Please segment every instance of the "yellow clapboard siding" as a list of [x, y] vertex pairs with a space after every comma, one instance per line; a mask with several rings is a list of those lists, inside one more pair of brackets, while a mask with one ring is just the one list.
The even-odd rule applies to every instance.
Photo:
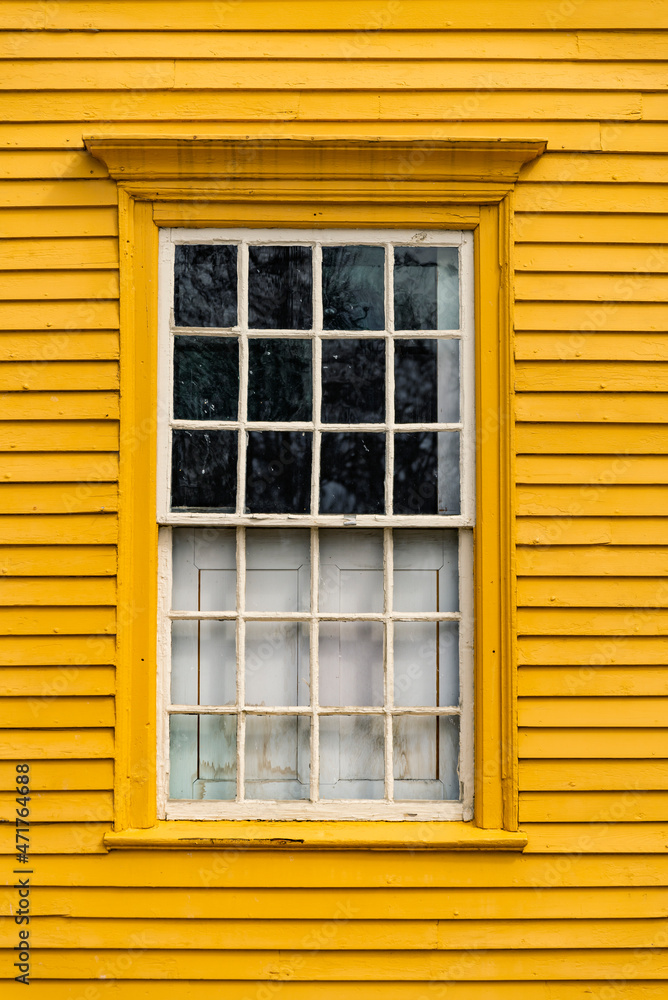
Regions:
[[572, 361], [564, 359], [554, 363], [542, 361], [519, 362], [516, 366], [516, 389], [520, 391], [566, 391], [609, 392], [614, 391], [665, 392], [668, 381], [668, 363], [610, 362], [601, 364], [590, 361]]
[[114, 361], [46, 361], [40, 362], [0, 362], [0, 391], [31, 390], [102, 390], [117, 389], [119, 385], [118, 363]]
[[654, 695], [668, 696], [668, 668], [661, 666], [636, 666], [631, 670], [625, 667], [595, 666], [521, 666], [518, 672], [518, 693], [520, 697], [537, 696], [541, 697], [584, 696], [623, 696]]
[[23, 761], [61, 759], [112, 758], [114, 753], [114, 738], [112, 729], [84, 729], [80, 727], [72, 729], [51, 729], [42, 731], [30, 729], [0, 729], [0, 758]]
[[118, 396], [116, 392], [102, 391], [59, 392], [56, 396], [53, 392], [6, 392], [0, 395], [0, 419], [22, 420], [77, 419], [93, 420], [118, 418]]
[[[55, 761], [40, 761], [39, 766], [30, 768], [30, 791], [110, 790], [113, 786], [113, 762], [109, 760], [71, 760], [63, 762]], [[0, 761], [0, 788], [11, 791], [16, 787], [16, 761]]]
[[65, 728], [80, 725], [84, 719], [87, 728], [112, 726], [114, 721], [114, 698], [104, 697], [81, 698], [77, 697], [53, 696], [55, 697], [29, 698], [12, 697], [3, 698], [0, 704], [0, 727], [10, 730], [19, 718], [26, 729], [38, 730], [42, 728]]
[[92, 636], [79, 635], [19, 636], [0, 635], [0, 665], [40, 665], [57, 664], [62, 665], [113, 664], [115, 659], [115, 640], [113, 636], [98, 635]]
[[663, 394], [610, 392], [600, 395], [566, 392], [524, 393], [517, 396], [516, 409], [518, 420], [555, 422], [613, 422], [660, 423], [668, 422], [668, 404], [665, 410], [666, 420], [662, 419], [662, 407], [668, 396]]
[[663, 852], [668, 834], [668, 826], [664, 823], [645, 822], [641, 823], [619, 823], [608, 820], [583, 824], [570, 824], [565, 822], [558, 824], [540, 823], [542, 824], [523, 823], [530, 840], [529, 852], [543, 853], [553, 851], [562, 851], [568, 853], [583, 850], [605, 854], [624, 852], [632, 849], [638, 854]]
[[[113, 819], [113, 801], [111, 792], [98, 790], [94, 791], [31, 791], [29, 806], [31, 823], [60, 822], [101, 822]], [[0, 792], [0, 820], [14, 821], [16, 813], [16, 792]]]
[[668, 792], [622, 789], [618, 791], [533, 791], [521, 793], [519, 810], [520, 822], [536, 823], [551, 822], [563, 823], [576, 822], [610, 822], [638, 823], [664, 821], [668, 818]]
[[[565, 577], [628, 577], [637, 576], [641, 567], [644, 576], [668, 576], [668, 547], [647, 545], [639, 551], [623, 546], [601, 545], [582, 545], [570, 547], [566, 546], [530, 547], [519, 546], [516, 552], [518, 576]], [[526, 586], [531, 586], [528, 580]]]
[[567, 697], [521, 698], [518, 704], [519, 722], [521, 726], [538, 728], [577, 727], [621, 727], [665, 727], [667, 699], [659, 698], [636, 697]]
[[25, 422], [8, 422], [0, 423], [0, 451], [35, 452], [57, 453], [62, 452], [85, 452], [108, 453], [116, 451], [119, 445], [119, 424], [110, 420], [38, 420], [29, 419]]
[[117, 298], [119, 293], [118, 274], [113, 270], [54, 270], [45, 271], [33, 270], [0, 272], [0, 293], [4, 300], [49, 300], [110, 299]]
[[578, 183], [577, 173], [567, 183], [519, 185], [517, 189], [517, 212], [537, 213], [554, 211], [592, 213], [663, 213], [668, 206], [665, 189], [655, 184], [632, 184], [616, 183], [608, 189], [605, 184]]
[[10, 238], [25, 238], [27, 232], [34, 238], [83, 237], [116, 237], [118, 233], [117, 211], [113, 206], [98, 208], [42, 207], [38, 210], [27, 208], [13, 208], [3, 210], [0, 226], [0, 236]]
[[[660, 154], [629, 156], [616, 153], [598, 153], [594, 156], [587, 156], [580, 152], [568, 154], [550, 151], [548, 146], [547, 152], [522, 168], [522, 183], [558, 182], [562, 184], [577, 183], [645, 183], [658, 184], [668, 181], [668, 159]], [[613, 270], [617, 270], [620, 256], [610, 252], [610, 247], [591, 247], [593, 259], [609, 259]], [[584, 255], [576, 254], [577, 259], [582, 259], [585, 266], [574, 269], [584, 271], [600, 269]], [[541, 258], [553, 259], [552, 249], [536, 247], [536, 254]], [[563, 266], [572, 269], [570, 261], [564, 260]], [[554, 268], [548, 266], [545, 270], [562, 270], [561, 265]], [[598, 64], [596, 69], [607, 69], [606, 64]], [[515, 260], [516, 266], [521, 254]], [[625, 248], [624, 253], [628, 252], [629, 248]]]
[[622, 244], [633, 243], [648, 244], [655, 243], [662, 246], [665, 242], [665, 221], [661, 216], [622, 214], [585, 215], [574, 213], [558, 213], [556, 205], [551, 212], [518, 213], [515, 218], [515, 237], [519, 242], [574, 243], [599, 243]]
[[518, 514], [534, 516], [547, 514], [568, 517], [604, 515], [631, 516], [643, 513], [650, 515], [662, 515], [668, 503], [668, 487], [652, 485], [636, 486], [631, 485], [557, 486], [547, 484], [539, 487], [519, 485], [517, 493]]
[[[602, 758], [619, 759], [630, 758], [649, 759], [653, 758], [664, 759], [667, 731], [659, 729], [607, 728], [539, 728], [520, 729], [519, 744], [519, 754], [521, 758], [585, 759], [590, 758]], [[633, 851], [633, 844], [628, 849]]]
[[[591, 274], [533, 274], [518, 272], [515, 276], [515, 285], [517, 300], [566, 302], [575, 301], [600, 302], [660, 302], [665, 299], [668, 288], [668, 275], [643, 273]], [[665, 269], [667, 257], [663, 257], [662, 263]]]
[[[48, 606], [35, 608], [23, 606], [18, 608], [0, 607], [0, 634], [9, 636], [58, 634], [69, 635], [88, 634], [86, 635], [115, 633], [115, 615], [113, 609], [106, 607], [60, 607]], [[104, 583], [111, 583], [107, 578], [103, 578]], [[10, 581], [2, 581], [6, 584]]]
[[[117, 239], [109, 238], [91, 238], [32, 239], [28, 238], [20, 238], [4, 241], [0, 249], [0, 264], [4, 270], [20, 270], [34, 268], [39, 270], [50, 269], [62, 269], [66, 267], [81, 269], [106, 269], [118, 267], [119, 260]], [[4, 154], [0, 153], [0, 172], [2, 171]], [[62, 154], [66, 156], [75, 155], [86, 162], [87, 159], [78, 154]], [[94, 161], [101, 167], [100, 161]]]
[[[578, 280], [582, 280], [583, 274], [589, 272], [598, 278], [603, 274], [610, 278], [610, 272], [640, 272], [640, 277], [650, 273], [667, 271], [668, 256], [661, 246], [591, 244], [584, 246], [565, 242], [544, 244], [517, 244], [514, 253], [514, 264], [517, 272], [577, 272]], [[616, 173], [625, 169], [631, 176], [637, 176], [639, 157], [635, 157], [628, 163], [629, 157], [614, 157], [615, 163], [610, 169]], [[655, 157], [648, 157], [646, 167], [648, 174], [657, 172], [663, 163], [666, 184], [668, 182], [668, 159], [664, 162]], [[599, 156], [593, 159], [578, 157], [578, 172], [600, 167]], [[542, 157], [527, 166], [527, 170], [537, 169], [534, 165], [542, 165], [547, 157]]]
[[518, 330], [573, 330], [585, 332], [598, 331], [627, 331], [632, 333], [644, 331], [658, 331], [665, 332], [668, 328], [668, 320], [665, 315], [665, 308], [660, 304], [629, 301], [599, 302], [559, 302], [546, 303], [536, 302], [517, 302], [515, 309], [516, 325]]
[[[642, 600], [639, 604], [630, 597], [631, 604], [620, 608], [564, 607], [521, 607], [518, 612], [518, 634], [523, 635], [588, 635], [616, 637], [622, 635], [663, 635], [668, 633], [668, 609], [656, 607], [657, 602], [665, 600], [668, 584], [659, 581], [652, 587], [648, 588], [654, 603], [648, 607]], [[642, 590], [638, 587], [638, 596], [643, 597]], [[570, 600], [578, 600], [577, 595]]]
[[7, 453], [3, 456], [0, 480], [19, 482], [48, 482], [63, 481], [67, 482], [88, 481], [116, 481], [118, 477], [118, 456], [111, 453], [89, 452], [91, 453]]
[[[69, 513], [67, 514], [50, 514], [27, 518], [21, 515], [0, 515], [0, 544], [20, 544], [37, 545], [66, 544], [113, 545], [118, 539], [118, 522], [115, 514], [95, 514]], [[67, 566], [67, 557], [62, 562]]]
[[4, 361], [40, 361], [117, 359], [119, 355], [119, 336], [117, 331], [60, 331], [55, 335], [42, 331], [14, 331], [0, 335], [0, 358]]
[[[1, 150], [0, 155], [0, 179], [44, 179], [107, 178], [108, 174], [105, 166], [99, 161], [91, 161], [84, 152], [61, 150], [56, 151], [30, 150]], [[0, 32], [0, 57], [5, 58], [18, 57], [20, 48], [21, 36]], [[35, 58], [36, 36], [32, 36], [30, 45], [31, 53]], [[14, 53], [6, 51], [12, 41], [20, 47]]]
[[0, 513], [47, 514], [51, 513], [112, 512], [117, 508], [117, 488], [112, 484], [94, 483], [36, 484], [0, 484]]
[[517, 460], [516, 469], [516, 479], [517, 483], [536, 484], [541, 483], [568, 484], [572, 483], [611, 484], [654, 484], [668, 481], [668, 456], [636, 456], [594, 455], [590, 456], [542, 455], [520, 455]]
[[[52, 697], [64, 695], [74, 696], [89, 695], [113, 695], [115, 691], [115, 673], [113, 667], [99, 666], [90, 666], [48, 667], [0, 667], [0, 682], [4, 694], [8, 696], [27, 696]], [[106, 786], [84, 786], [88, 787], [108, 787]], [[39, 774], [43, 774], [42, 767]]]
[[46, 329], [63, 330], [112, 329], [118, 327], [119, 321], [118, 303], [111, 299], [84, 299], [80, 300], [65, 300], [49, 302], [33, 301], [20, 302], [16, 301], [0, 302], [0, 323], [4, 329], [29, 330]]
[[0, 605], [44, 605], [49, 606], [72, 605], [114, 605], [116, 598], [115, 577], [84, 575], [75, 577], [53, 577], [49, 576], [31, 577], [24, 576], [16, 578], [7, 576], [0, 576]]
[[13, 577], [22, 576], [32, 577], [39, 576], [63, 577], [84, 575], [97, 576], [115, 576], [117, 565], [115, 546], [98, 544], [38, 545], [6, 545], [0, 548], [0, 572]]
[[515, 355], [518, 360], [557, 360], [562, 361], [579, 359], [584, 362], [605, 360], [614, 361], [668, 361], [668, 337], [664, 334], [638, 334], [634, 335], [613, 333], [563, 331], [558, 333], [542, 332], [519, 333], [515, 339]]
[[665, 639], [643, 636], [615, 637], [611, 640], [605, 636], [555, 636], [548, 638], [524, 636], [518, 640], [518, 662], [522, 665], [580, 665], [591, 669], [600, 665], [643, 665], [665, 665]]
[[668, 525], [663, 517], [644, 518], [640, 517], [617, 518], [603, 517], [592, 520], [577, 517], [557, 518], [524, 517], [517, 520], [517, 538], [519, 544], [544, 546], [575, 545], [631, 545], [644, 546], [648, 543], [668, 544]]
[[[566, 607], [584, 608], [633, 609], [635, 619], [636, 612], [646, 614], [648, 621], [655, 618], [654, 609], [668, 607], [668, 582], [663, 577], [633, 576], [599, 578], [593, 572], [582, 577], [577, 576], [552, 578], [548, 576], [534, 576], [522, 578], [518, 581], [518, 605], [549, 608]], [[644, 569], [642, 549], [636, 553], [630, 552], [627, 556], [630, 566], [637, 573]], [[661, 621], [663, 612], [656, 612], [656, 625]], [[628, 613], [623, 613], [619, 617], [629, 619]], [[586, 572], [586, 565], [583, 559], [582, 568]]]
[[668, 760], [656, 761], [595, 760], [562, 762], [550, 760], [538, 761], [527, 760], [520, 763], [519, 776], [520, 790], [613, 790], [617, 791], [665, 789], [668, 779]]
[[83, 206], [99, 207], [117, 205], [117, 188], [112, 180], [73, 180], [60, 178], [55, 182], [46, 183], [40, 180], [0, 180], [0, 207], [17, 208], [28, 206], [78, 207]]
[[608, 424], [536, 423], [523, 422], [517, 425], [516, 438], [518, 453], [561, 454], [609, 455], [614, 462], [613, 456], [626, 456], [634, 454], [649, 454], [654, 455], [668, 453], [668, 425], [642, 423], [626, 424]]
[[[104, 853], [104, 836], [110, 829], [110, 822], [83, 822], [74, 824], [63, 823], [31, 824], [30, 833], [30, 855], [71, 854], [80, 855]], [[0, 829], [0, 854], [12, 855], [15, 850], [13, 841], [14, 831], [9, 827], [3, 825]]]

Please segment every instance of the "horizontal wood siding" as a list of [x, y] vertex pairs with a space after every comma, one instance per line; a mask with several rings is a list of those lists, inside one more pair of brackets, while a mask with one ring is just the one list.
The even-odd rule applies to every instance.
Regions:
[[[15, 762], [31, 763], [33, 868], [32, 971], [33, 999], [157, 997], [161, 1000], [294, 1000], [584, 1000], [589, 997], [655, 1000], [665, 997], [668, 932], [668, 667], [668, 246], [668, 6], [660, 0], [512, 0], [389, 0], [71, 1], [64, 3], [5, 1], [0, 10], [0, 562], [0, 849], [9, 886], [0, 890], [1, 975], [11, 980], [16, 932], [12, 818]], [[247, 123], [265, 122], [274, 134], [545, 137], [549, 151], [524, 169], [515, 196], [515, 342], [517, 625], [520, 823], [530, 838], [525, 854], [349, 851], [105, 851], [102, 839], [113, 819], [115, 629], [129, 612], [115, 607], [119, 398], [117, 191], [101, 164], [83, 151], [82, 134], [246, 135]]]

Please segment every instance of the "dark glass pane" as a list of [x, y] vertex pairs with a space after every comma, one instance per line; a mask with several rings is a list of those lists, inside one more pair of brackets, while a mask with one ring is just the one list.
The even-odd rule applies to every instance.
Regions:
[[311, 248], [302, 246], [250, 246], [249, 251], [249, 287], [248, 320], [250, 329], [285, 329], [306, 330], [312, 327], [312, 283]]
[[308, 513], [310, 505], [312, 434], [302, 432], [268, 432], [249, 432], [248, 437], [246, 502], [247, 511], [253, 513]]
[[385, 440], [385, 434], [367, 433], [324, 433], [321, 440], [321, 468], [320, 513], [354, 513], [363, 514], [384, 512]]
[[174, 323], [178, 327], [231, 327], [237, 324], [237, 247], [228, 245], [210, 245], [180, 244], [175, 247]]
[[234, 512], [236, 503], [237, 457], [237, 431], [209, 431], [174, 429], [172, 441], [172, 508], [183, 507], [213, 509], [224, 512]]
[[437, 421], [437, 342], [433, 340], [395, 340], [395, 419], [397, 423], [429, 423]]
[[237, 338], [177, 336], [174, 340], [174, 418], [179, 419], [206, 420], [236, 420], [238, 411], [239, 367], [238, 362], [239, 352]]
[[411, 434], [395, 434], [394, 507], [394, 514], [456, 514], [460, 512], [459, 486], [459, 433], [422, 432]]
[[311, 341], [276, 338], [250, 338], [249, 346], [248, 420], [282, 421], [312, 420], [312, 384]]
[[395, 247], [394, 290], [395, 330], [450, 330], [459, 328], [459, 294], [458, 247], [425, 247]]
[[340, 339], [322, 341], [322, 421], [329, 423], [383, 422], [385, 418], [385, 342], [381, 339]]
[[323, 324], [325, 330], [383, 330], [385, 326], [384, 309], [384, 247], [352, 246], [336, 247], [326, 246], [322, 248]]

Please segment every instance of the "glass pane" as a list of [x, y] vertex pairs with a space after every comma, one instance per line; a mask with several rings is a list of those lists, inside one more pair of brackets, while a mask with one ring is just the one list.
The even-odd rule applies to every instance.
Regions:
[[383, 330], [385, 326], [384, 297], [384, 247], [346, 246], [338, 247], [322, 246], [323, 326], [324, 330]]
[[249, 621], [246, 625], [246, 704], [261, 706], [291, 706], [308, 704], [310, 699], [309, 656], [309, 629], [307, 624], [291, 622], [257, 622]]
[[385, 340], [375, 339], [342, 339], [322, 341], [322, 421], [328, 423], [374, 423], [383, 422], [385, 418]]
[[454, 530], [422, 530], [409, 529], [393, 531], [394, 557], [394, 611], [458, 611], [459, 607], [458, 533]]
[[247, 562], [246, 585], [246, 607], [248, 611], [261, 611], [286, 612], [308, 611], [310, 606], [310, 532], [303, 529], [260, 529], [247, 529], [246, 536], [246, 554]]
[[176, 327], [228, 328], [237, 324], [237, 247], [230, 245], [212, 245], [180, 244], [175, 247], [174, 286], [174, 322]]
[[312, 421], [312, 384], [311, 341], [276, 338], [250, 338], [248, 343], [249, 353], [248, 420], [269, 421]]
[[201, 529], [183, 528], [173, 528], [172, 533], [172, 609], [177, 610], [229, 611], [236, 609], [236, 552], [235, 531], [230, 529], [205, 528]]
[[172, 433], [172, 508], [210, 509], [225, 512], [234, 512], [236, 504], [237, 455], [237, 431], [208, 431], [175, 429]]
[[457, 422], [459, 418], [459, 340], [401, 340], [395, 341], [395, 418], [397, 423]]
[[199, 718], [199, 778], [195, 786], [197, 799], [230, 800], [236, 798], [236, 742], [237, 724], [235, 715], [216, 716], [212, 715], [204, 715]]
[[459, 328], [459, 281], [458, 266], [459, 252], [457, 247], [399, 247], [395, 248], [394, 287], [395, 330], [455, 330]]
[[310, 789], [310, 718], [295, 716], [251, 716], [246, 720], [246, 771], [245, 794], [248, 799], [277, 800], [309, 799]]
[[173, 621], [171, 625], [171, 705], [196, 705], [198, 701], [198, 630], [196, 621]]
[[320, 625], [319, 648], [320, 670], [319, 674], [320, 702], [323, 706], [378, 706], [384, 703], [384, 641], [384, 630], [381, 622], [340, 622], [322, 621]]
[[236, 699], [236, 627], [233, 621], [209, 621], [176, 621], [172, 623], [171, 703], [175, 705], [232, 705]]
[[384, 513], [385, 439], [385, 434], [367, 433], [326, 433], [321, 436], [321, 466], [320, 513], [357, 513]]
[[319, 533], [320, 555], [319, 609], [323, 612], [382, 612], [384, 600], [383, 575], [383, 536], [381, 530], [345, 529], [321, 529]]
[[459, 754], [459, 717], [434, 718], [414, 716], [394, 717], [393, 724], [394, 773], [394, 800], [459, 800], [458, 760]]
[[382, 717], [346, 716], [321, 716], [320, 721], [320, 796], [324, 799], [384, 799], [384, 723]]
[[250, 329], [285, 329], [306, 330], [312, 327], [312, 247], [298, 246], [250, 246], [249, 251], [249, 287], [248, 320]]
[[216, 337], [193, 337], [180, 335], [174, 338], [174, 418], [188, 420], [236, 420], [238, 413], [238, 392], [239, 386], [238, 343], [237, 338]]
[[396, 622], [394, 626], [394, 696], [396, 706], [451, 707], [459, 704], [459, 691], [458, 626], [456, 622]]
[[197, 754], [197, 715], [170, 715], [169, 720], [170, 755], [169, 794], [170, 799], [194, 799], [194, 784], [197, 778], [198, 765]]
[[420, 432], [412, 434], [395, 434], [394, 507], [394, 514], [456, 514], [460, 513], [459, 433]]
[[248, 441], [246, 495], [246, 510], [252, 513], [308, 513], [310, 506], [312, 433], [302, 432], [249, 432]]

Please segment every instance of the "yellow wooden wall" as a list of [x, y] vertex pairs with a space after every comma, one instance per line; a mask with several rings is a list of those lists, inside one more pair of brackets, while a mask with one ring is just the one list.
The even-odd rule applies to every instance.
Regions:
[[[14, 761], [30, 760], [33, 778], [32, 1000], [159, 998], [163, 1000], [409, 1000], [641, 1000], [666, 996], [664, 948], [668, 942], [667, 688], [668, 558], [668, 231], [668, 5], [660, 0], [387, 0], [290, 0], [4, 2], [0, 4], [0, 268], [0, 603], [0, 765], [2, 817], [13, 820]], [[545, 137], [549, 152], [524, 170], [516, 194], [517, 561], [521, 822], [530, 839], [524, 855], [375, 852], [105, 852], [101, 841], [112, 820], [118, 379], [118, 264], [116, 190], [100, 163], [83, 152], [82, 134], [240, 134], [250, 121], [279, 133]], [[2, 888], [2, 976], [13, 976], [16, 890]], [[1, 824], [2, 878], [13, 869], [13, 825]]]

